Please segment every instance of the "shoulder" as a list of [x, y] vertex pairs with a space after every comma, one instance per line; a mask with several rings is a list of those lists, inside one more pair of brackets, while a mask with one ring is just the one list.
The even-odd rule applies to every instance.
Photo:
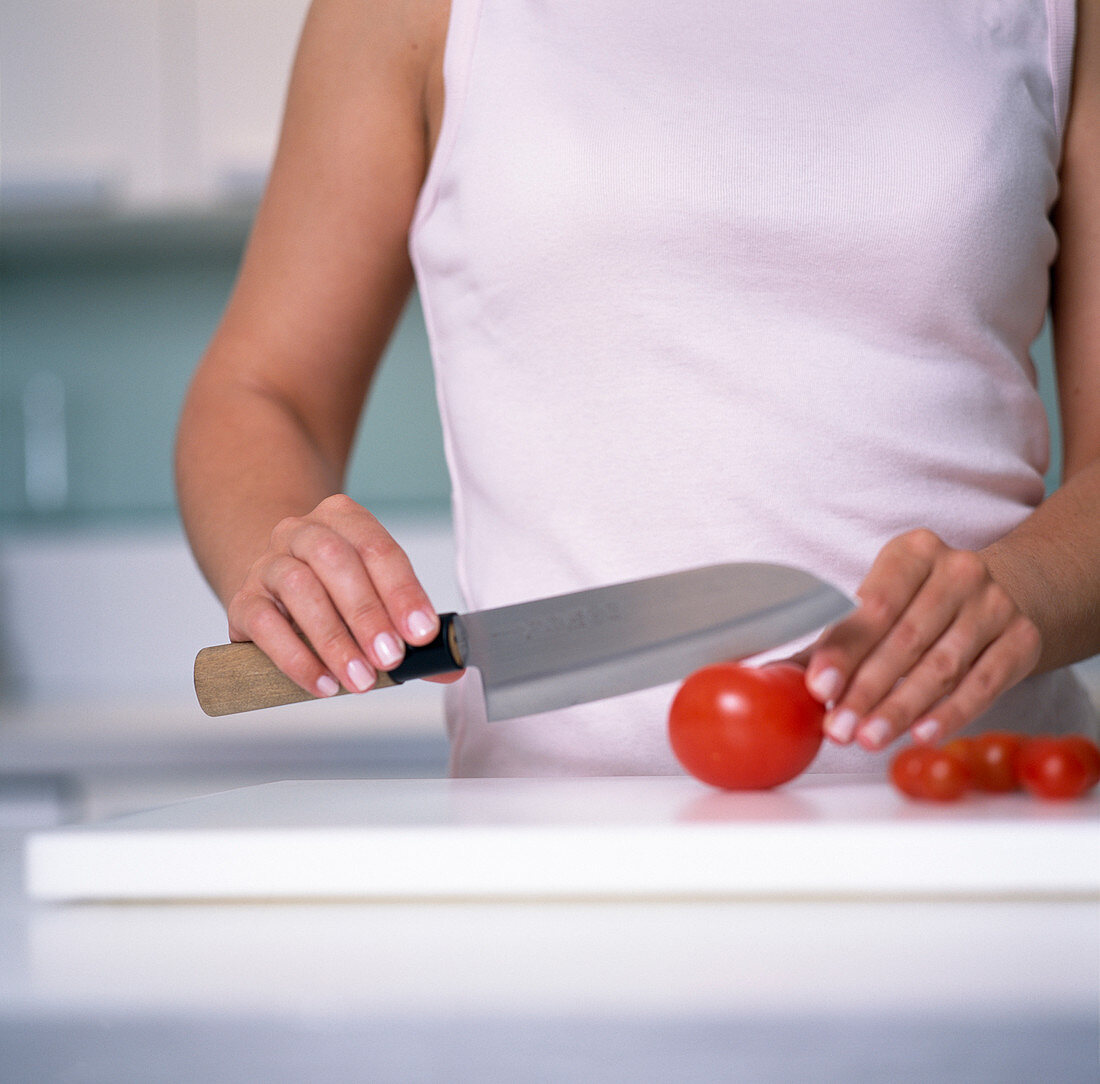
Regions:
[[306, 15], [302, 36], [303, 45], [320, 40], [331, 50], [372, 62], [393, 75], [401, 71], [413, 76], [435, 57], [441, 57], [449, 18], [450, 0], [312, 0]]
[[414, 86], [421, 92], [429, 153], [434, 146], [441, 122], [444, 98], [443, 61], [450, 18], [451, 0], [401, 0], [410, 46], [409, 62]]
[[442, 113], [442, 61], [450, 12], [450, 0], [312, 0], [304, 23], [296, 66], [303, 81], [316, 80], [342, 97], [363, 101], [370, 97], [376, 109], [384, 99], [390, 108], [416, 113], [430, 133], [432, 112]]
[[1092, 188], [1097, 176], [1097, 164], [1100, 160], [1100, 0], [1077, 0], [1077, 28], [1074, 51], [1074, 67], [1065, 137], [1062, 170], [1064, 183], [1074, 181], [1076, 175], [1088, 175], [1088, 186]]
[[1074, 55], [1074, 65], [1070, 117], [1079, 109], [1083, 102], [1094, 101], [1100, 90], [1100, 0], [1076, 0], [1076, 29]]
[[1095, 422], [1100, 413], [1100, 265], [1094, 255], [1100, 248], [1100, 0], [1078, 0], [1074, 71], [1060, 172], [1060, 196], [1053, 213], [1059, 236], [1059, 250], [1053, 276], [1052, 315], [1064, 446], [1063, 475], [1067, 478], [1100, 457], [1100, 429]]

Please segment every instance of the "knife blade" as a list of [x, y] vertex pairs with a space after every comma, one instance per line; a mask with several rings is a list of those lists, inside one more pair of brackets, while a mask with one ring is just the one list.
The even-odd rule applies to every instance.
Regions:
[[[441, 632], [428, 646], [407, 646], [404, 661], [394, 670], [379, 673], [375, 689], [400, 684], [410, 679], [475, 667], [480, 673], [488, 720], [495, 721], [572, 706], [678, 680], [705, 664], [755, 655], [833, 622], [852, 610], [854, 602], [836, 587], [798, 567], [762, 562], [736, 562], [708, 566], [465, 614], [440, 614]], [[195, 690], [204, 712], [216, 716], [314, 699], [280, 672], [253, 643], [236, 643], [202, 649], [195, 660]]]

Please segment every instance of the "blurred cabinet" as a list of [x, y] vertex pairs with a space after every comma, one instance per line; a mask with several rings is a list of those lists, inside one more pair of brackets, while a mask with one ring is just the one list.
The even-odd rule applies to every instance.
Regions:
[[[191, 371], [220, 318], [276, 143], [289, 76], [308, 0], [11, 0], [0, 5], [0, 308], [0, 527], [172, 511], [171, 445], [178, 411]], [[347, 488], [369, 504], [445, 505], [449, 491], [424, 322], [414, 301], [398, 328], [369, 406], [367, 431], [356, 452]]]
[[162, 22], [159, 4], [145, 0], [35, 0], [31, 3], [6, 3], [0, 20], [0, 138], [3, 193], [7, 207], [100, 204], [124, 194], [139, 203], [153, 198], [162, 185], [161, 163], [164, 157]]
[[99, 0], [36, 0], [5, 5], [0, 17], [0, 144], [3, 154], [0, 190], [7, 210], [148, 210], [209, 205], [257, 195], [273, 152], [291, 63], [308, 0]]
[[289, 75], [308, 0], [270, 0], [261, 6], [253, 0], [192, 0], [195, 23], [195, 103], [197, 186], [207, 199], [236, 201], [258, 196], [276, 144]]

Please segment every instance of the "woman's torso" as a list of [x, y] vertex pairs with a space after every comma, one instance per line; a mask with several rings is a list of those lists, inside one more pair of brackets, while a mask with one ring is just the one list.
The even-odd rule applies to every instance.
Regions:
[[[1071, 3], [995, 2], [689, 4], [650, 9], [624, 1], [454, 0], [446, 51], [444, 111], [410, 241], [432, 344], [454, 499], [460, 585], [473, 608], [721, 560], [770, 559], [804, 565], [853, 591], [885, 540], [914, 526], [932, 527], [950, 544], [975, 549], [1012, 528], [1042, 497], [1049, 434], [1028, 351], [1044, 317], [1056, 238], [1050, 225], [1072, 44]], [[674, 770], [662, 733], [668, 689], [488, 728], [470, 682], [452, 694], [455, 769], [463, 774]], [[1002, 703], [1002, 716], [1080, 718], [1084, 700], [1064, 675], [1034, 682]], [[830, 750], [823, 763], [848, 768], [860, 754]]]

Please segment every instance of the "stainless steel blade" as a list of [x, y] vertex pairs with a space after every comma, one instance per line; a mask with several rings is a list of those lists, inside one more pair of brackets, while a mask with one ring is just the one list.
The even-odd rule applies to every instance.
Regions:
[[838, 589], [802, 569], [767, 563], [731, 563], [711, 566], [463, 615], [456, 619], [460, 651], [467, 664], [480, 669], [489, 720], [500, 720], [567, 707], [681, 679], [697, 668], [715, 662], [754, 655], [833, 622], [853, 609], [853, 601]]

